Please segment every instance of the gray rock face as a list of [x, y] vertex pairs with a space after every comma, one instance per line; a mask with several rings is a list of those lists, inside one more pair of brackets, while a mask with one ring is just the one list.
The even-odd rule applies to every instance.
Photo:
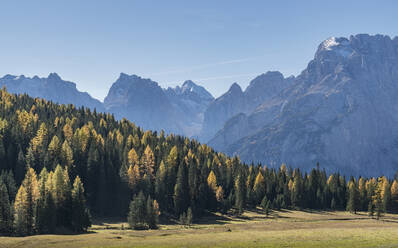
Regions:
[[[294, 77], [286, 78], [279, 72], [275, 71], [276, 72], [268, 72], [259, 76], [252, 80], [246, 90], [243, 92], [238, 84], [234, 83], [227, 93], [218, 98], [209, 106], [204, 115], [204, 119], [203, 128], [201, 132], [200, 140], [207, 143], [219, 130], [223, 128], [226, 122], [231, 118], [239, 114], [249, 114], [260, 104], [278, 94], [293, 82]], [[234, 137], [234, 139], [240, 135]]]
[[[356, 35], [349, 38], [331, 38], [320, 44], [314, 58], [292, 84], [277, 95], [265, 101], [251, 113], [231, 119], [209, 144], [220, 150], [239, 155], [246, 161], [259, 161], [272, 166], [278, 166], [283, 162], [306, 169], [312, 168], [318, 162], [329, 171], [338, 171], [348, 174], [371, 176], [383, 174], [392, 176], [398, 169], [398, 39], [380, 35]], [[239, 138], [230, 138], [231, 135]]]
[[214, 97], [202, 87], [197, 85], [191, 81], [187, 81], [180, 87], [163, 89], [155, 82], [149, 79], [144, 79], [135, 75], [129, 75], [121, 73], [120, 77], [112, 86], [107, 96], [103, 102], [107, 110], [115, 114], [117, 118], [126, 118], [134, 122], [139, 126], [148, 129], [160, 131], [161, 130], [191, 137], [197, 135], [201, 127], [203, 120], [203, 113]]
[[120, 76], [111, 87], [104, 101], [104, 105], [107, 111], [114, 113], [118, 119], [125, 118], [133, 122], [137, 125], [145, 129], [155, 130], [159, 131], [163, 129], [167, 132], [179, 133], [180, 128], [177, 123], [173, 119], [177, 118], [177, 114], [174, 110], [166, 95], [160, 86], [155, 82], [149, 79], [145, 79], [134, 75], [128, 75], [121, 72]]
[[200, 86], [189, 80], [184, 82], [182, 86], [178, 86], [175, 88], [169, 88], [164, 91], [176, 112], [178, 113], [180, 125], [183, 134], [189, 137], [196, 137], [199, 133], [202, 127], [203, 120], [203, 116], [205, 111], [214, 98], [204, 87]]
[[101, 112], [105, 111], [101, 102], [93, 98], [87, 93], [78, 91], [75, 83], [62, 80], [56, 73], [52, 73], [46, 78], [40, 78], [36, 76], [32, 78], [26, 77], [22, 75], [18, 76], [7, 75], [0, 79], [0, 85], [1, 87], [5, 86], [10, 93], [22, 94], [25, 93], [33, 97], [43, 98], [61, 104], [73, 104], [78, 107], [83, 106], [93, 109], [96, 108], [97, 112]]

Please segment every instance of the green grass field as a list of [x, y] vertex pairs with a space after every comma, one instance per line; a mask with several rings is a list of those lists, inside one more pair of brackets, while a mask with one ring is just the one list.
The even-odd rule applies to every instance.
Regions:
[[10, 247], [301, 247], [305, 248], [316, 247], [398, 247], [398, 215], [386, 215], [380, 220], [370, 219], [364, 212], [356, 215], [345, 212], [313, 212], [291, 211], [279, 211], [266, 218], [263, 214], [255, 212], [247, 212], [240, 218], [218, 215], [202, 219], [200, 223], [196, 224], [189, 228], [178, 225], [161, 225], [159, 230], [140, 231], [122, 230], [122, 225], [127, 228], [127, 223], [95, 223], [88, 234], [74, 235], [41, 235], [29, 237], [0, 237], [0, 248]]

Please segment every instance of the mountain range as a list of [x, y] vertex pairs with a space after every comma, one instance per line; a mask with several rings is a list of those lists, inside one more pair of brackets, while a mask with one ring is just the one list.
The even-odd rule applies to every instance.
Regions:
[[329, 171], [337, 170], [345, 174], [363, 175], [392, 174], [398, 169], [398, 59], [398, 37], [392, 38], [388, 36], [360, 34], [346, 38], [331, 37], [320, 44], [313, 59], [298, 76], [285, 77], [278, 71], [264, 73], [253, 79], [244, 91], [237, 83], [232, 84], [228, 91], [216, 99], [204, 88], [189, 80], [177, 87], [164, 89], [152, 80], [122, 73], [110, 89], [103, 103], [77, 90], [75, 84], [63, 80], [55, 73], [50, 74], [47, 78], [16, 76], [7, 75], [0, 79], [0, 85], [15, 93], [26, 93], [32, 96], [45, 98], [60, 103], [71, 103], [113, 113], [119, 119], [124, 117], [146, 129], [161, 130], [196, 138], [218, 150], [231, 155], [238, 155], [246, 162], [261, 162], [271, 166], [278, 166], [283, 163], [307, 170], [318, 163]]

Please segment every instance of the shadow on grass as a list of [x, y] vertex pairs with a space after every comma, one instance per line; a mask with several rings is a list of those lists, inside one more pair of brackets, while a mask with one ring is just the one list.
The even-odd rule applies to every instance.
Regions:
[[308, 209], [297, 209], [297, 211], [299, 211], [307, 213], [318, 214], [329, 215], [333, 215], [333, 211], [332, 213], [331, 210], [324, 210]]
[[219, 225], [223, 225], [228, 224], [227, 222], [232, 220], [229, 216], [225, 215], [217, 215], [213, 213], [207, 213], [206, 215], [200, 218], [196, 221], [195, 220], [195, 224], [210, 225], [214, 225], [212, 224]]

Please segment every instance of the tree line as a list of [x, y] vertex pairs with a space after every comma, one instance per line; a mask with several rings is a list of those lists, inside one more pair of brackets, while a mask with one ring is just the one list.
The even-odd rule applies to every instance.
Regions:
[[12, 194], [16, 188], [12, 173], [3, 173], [0, 177], [0, 233], [11, 235], [31, 235], [36, 234], [55, 233], [59, 228], [67, 229], [74, 232], [81, 232], [86, 230], [91, 225], [90, 214], [85, 204], [84, 187], [78, 175], [72, 185], [67, 170], [58, 165], [54, 171], [48, 172], [44, 167], [38, 176], [32, 168], [28, 168], [25, 177], [17, 191], [16, 195]]
[[[307, 173], [283, 165], [279, 168], [269, 168], [264, 165], [242, 163], [238, 157], [230, 157], [192, 139], [176, 135], [159, 132], [145, 131], [125, 119], [118, 121], [110, 113], [98, 113], [87, 108], [77, 108], [72, 105], [60, 105], [41, 99], [34, 99], [26, 95], [13, 95], [2, 89], [0, 93], [0, 170], [5, 174], [2, 189], [7, 188], [9, 205], [13, 205], [14, 224], [18, 221], [15, 204], [19, 202], [22, 195], [26, 195], [33, 209], [45, 209], [46, 197], [50, 197], [57, 207], [61, 195], [53, 194], [50, 184], [54, 184], [54, 174], [61, 170], [64, 176], [76, 180], [82, 184], [80, 194], [91, 214], [96, 217], [111, 216], [128, 216], [132, 227], [141, 228], [155, 228], [159, 215], [177, 219], [186, 220], [188, 215], [198, 217], [210, 211], [228, 212], [232, 210], [240, 215], [245, 209], [262, 206], [274, 209], [287, 208], [334, 209], [354, 211], [370, 210], [374, 212], [397, 211], [397, 182], [384, 177], [378, 178], [347, 178], [337, 173], [329, 174], [317, 167]], [[70, 229], [75, 229], [72, 219], [74, 215], [67, 211], [72, 201], [67, 200], [62, 206], [59, 214], [55, 214], [57, 226], [65, 226]], [[32, 190], [25, 185], [27, 176], [38, 172], [37, 185], [44, 185], [40, 197], [40, 187], [28, 194], [22, 191]], [[29, 216], [28, 221], [30, 228], [23, 230], [29, 234], [42, 232], [39, 224], [33, 223]], [[32, 214], [34, 220], [40, 219], [41, 214], [37, 211]], [[141, 211], [143, 215], [136, 216], [136, 211]], [[13, 179], [18, 187], [10, 185]], [[70, 195], [66, 198], [73, 199], [72, 189]], [[80, 212], [89, 215], [86, 210]]]

